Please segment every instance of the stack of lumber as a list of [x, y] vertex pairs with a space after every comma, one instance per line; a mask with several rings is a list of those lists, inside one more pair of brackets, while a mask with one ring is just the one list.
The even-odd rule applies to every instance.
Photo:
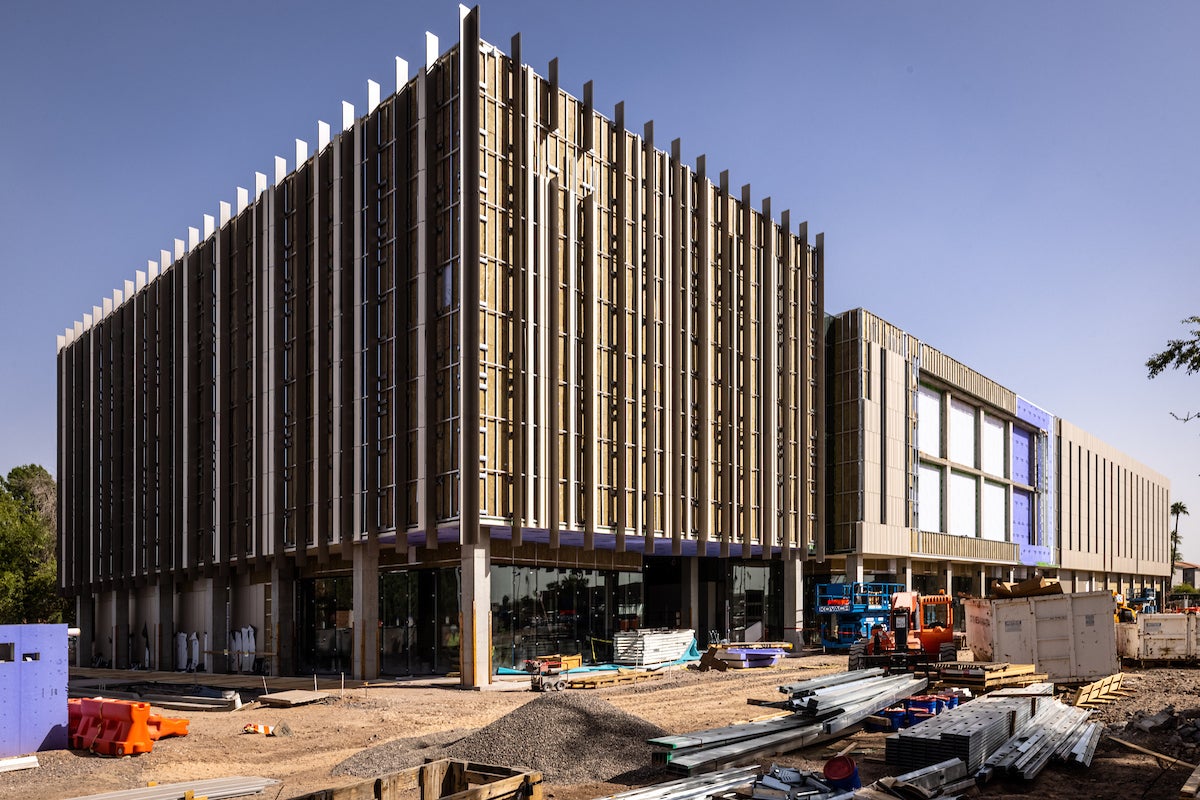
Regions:
[[843, 735], [845, 731], [882, 709], [925, 689], [928, 680], [907, 675], [883, 676], [880, 670], [870, 670], [842, 674], [847, 677], [825, 676], [781, 687], [795, 705], [793, 713], [763, 721], [751, 722], [647, 740], [655, 747], [654, 761], [666, 764], [670, 771], [691, 775], [731, 766], [759, 756], [786, 752]]
[[617, 685], [635, 683], [662, 677], [663, 673], [639, 670], [620, 669], [615, 671], [609, 670], [575, 674], [565, 679], [567, 689], [588, 689], [605, 688]]
[[887, 763], [910, 769], [918, 769], [951, 758], [960, 758], [980, 783], [1000, 774], [1031, 780], [1053, 759], [1089, 765], [1102, 730], [1100, 724], [1087, 722], [1090, 711], [1065, 705], [1055, 700], [1053, 684], [1039, 683], [1028, 687], [1001, 689], [888, 737], [885, 752]]
[[643, 629], [635, 631], [618, 632], [613, 635], [614, 663], [625, 665], [642, 666], [679, 660], [687, 651], [694, 641], [694, 631], [690, 629], [682, 630], [658, 629]]
[[1036, 672], [1036, 666], [1032, 664], [1012, 664], [1004, 662], [943, 662], [934, 666], [939, 676], [942, 686], [966, 687], [981, 693], [1004, 687], [1022, 687], [1046, 681], [1048, 675]]

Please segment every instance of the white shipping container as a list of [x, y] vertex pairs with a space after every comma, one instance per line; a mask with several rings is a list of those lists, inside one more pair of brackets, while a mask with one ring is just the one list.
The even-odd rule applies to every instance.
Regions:
[[1091, 681], [1117, 672], [1119, 668], [1114, 617], [1115, 601], [1110, 591], [1099, 591], [1023, 598], [966, 600], [965, 605], [967, 620], [967, 641], [977, 661], [986, 661], [1035, 664], [1039, 672], [1046, 672], [1050, 681], [1063, 682]]
[[1200, 655], [1200, 622], [1195, 614], [1140, 614], [1136, 622], [1119, 625], [1119, 652], [1121, 657], [1138, 660], [1157, 660], [1180, 661], [1196, 660]]

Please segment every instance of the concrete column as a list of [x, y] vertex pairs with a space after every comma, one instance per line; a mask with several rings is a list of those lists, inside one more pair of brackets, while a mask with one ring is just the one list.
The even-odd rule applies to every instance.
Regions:
[[903, 561], [903, 566], [901, 578], [904, 585], [907, 590], [912, 590], [913, 586], [913, 575], [912, 558], [905, 558]]
[[803, 572], [803, 562], [798, 552], [796, 555], [783, 559], [783, 599], [782, 620], [784, 640], [791, 643], [797, 651], [803, 645], [804, 609]]
[[95, 604], [93, 595], [87, 594], [76, 597], [76, 624], [80, 631], [77, 643], [76, 656], [76, 667], [90, 667], [94, 656], [95, 638]]
[[130, 605], [129, 589], [123, 587], [119, 587], [114, 590], [113, 595], [114, 610], [112, 628], [112, 668], [117, 669], [128, 669], [131, 664], [129, 657], [130, 641], [129, 643], [130, 623], [129, 619]]
[[845, 572], [848, 582], [862, 582], [864, 577], [863, 562], [863, 558], [861, 554], [847, 554], [845, 558]]
[[680, 576], [681, 594], [681, 612], [680, 623], [682, 628], [689, 628], [694, 629], [698, 643], [704, 641], [704, 632], [699, 630], [700, 611], [699, 574], [699, 557], [682, 557], [681, 562]]
[[490, 653], [491, 647], [491, 588], [490, 539], [484, 535], [476, 545], [462, 545], [461, 566], [460, 630], [461, 676], [462, 686], [468, 688], [484, 688], [489, 685], [491, 673]]
[[953, 570], [953, 562], [943, 562], [942, 566], [943, 578], [943, 587], [947, 595], [952, 596], [953, 594], [952, 586]]
[[987, 596], [989, 583], [989, 568], [978, 568], [978, 578], [975, 593], [976, 596], [982, 598]]
[[379, 610], [378, 540], [372, 537], [355, 542], [353, 554], [353, 640], [352, 673], [355, 678], [362, 680], [378, 677], [379, 671]]
[[273, 675], [291, 675], [295, 670], [294, 645], [297, 633], [295, 627], [295, 579], [289, 567], [282, 567], [272, 570], [271, 589], [271, 614], [269, 620], [263, 621], [271, 626], [273, 643], [271, 661], [271, 671]]
[[170, 670], [184, 667], [174, 663], [174, 644], [175, 624], [174, 620], [175, 592], [174, 580], [167, 578], [162, 578], [157, 588], [158, 598], [158, 616], [156, 621], [157, 635], [157, 643], [151, 646], [155, 648], [154, 667], [159, 670]]
[[[207, 632], [207, 647], [205, 647], [204, 632], [200, 632], [201, 663], [205, 665], [205, 670], [211, 673], [229, 673], [233, 655], [225, 652], [229, 647], [229, 621], [232, 610], [230, 606], [229, 579], [215, 576], [209, 580], [206, 595], [209, 606], [209, 628]], [[203, 653], [206, 649], [212, 652]]]

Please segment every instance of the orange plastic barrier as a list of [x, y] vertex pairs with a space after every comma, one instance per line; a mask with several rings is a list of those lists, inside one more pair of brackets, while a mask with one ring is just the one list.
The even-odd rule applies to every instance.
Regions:
[[184, 718], [169, 718], [156, 715], [150, 715], [147, 720], [150, 736], [154, 741], [171, 736], [187, 736], [189, 720]]
[[166, 736], [187, 735], [188, 719], [168, 718], [150, 714], [150, 703], [121, 700], [106, 700], [102, 698], [68, 700], [68, 738], [70, 747], [114, 756], [129, 755], [152, 751], [154, 741]]

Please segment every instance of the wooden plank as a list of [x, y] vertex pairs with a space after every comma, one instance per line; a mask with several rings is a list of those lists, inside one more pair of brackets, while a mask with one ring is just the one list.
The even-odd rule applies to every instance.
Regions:
[[1191, 798], [1195, 798], [1200, 790], [1200, 766], [1197, 766], [1192, 772], [1180, 790], [1180, 796], [1181, 800], [1191, 800]]

